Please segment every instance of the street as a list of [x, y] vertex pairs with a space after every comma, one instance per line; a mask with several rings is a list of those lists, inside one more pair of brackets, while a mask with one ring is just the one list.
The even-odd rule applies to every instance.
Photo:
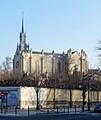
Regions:
[[100, 114], [96, 115], [92, 116], [94, 115], [87, 115], [81, 114], [83, 115], [79, 114], [71, 114], [67, 115], [69, 114], [66, 114], [62, 115], [64, 114], [61, 114], [57, 115], [37, 115], [25, 117], [13, 116], [0, 116], [0, 120], [12, 120], [10, 119], [15, 120], [34, 120], [32, 119], [37, 120], [101, 120], [101, 115]]

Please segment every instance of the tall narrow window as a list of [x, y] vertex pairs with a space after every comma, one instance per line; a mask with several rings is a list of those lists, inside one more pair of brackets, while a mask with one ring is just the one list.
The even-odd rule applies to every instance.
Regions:
[[27, 72], [29, 75], [30, 71], [30, 60], [28, 58], [27, 63]]
[[44, 60], [42, 55], [41, 60], [41, 73], [43, 73], [43, 60]]
[[16, 69], [20, 68], [19, 67], [19, 61], [17, 61], [16, 64]]
[[39, 61], [37, 61], [39, 60], [35, 61], [35, 66], [37, 76], [39, 73]]
[[60, 74], [61, 72], [61, 63], [62, 62], [58, 61], [58, 70]]

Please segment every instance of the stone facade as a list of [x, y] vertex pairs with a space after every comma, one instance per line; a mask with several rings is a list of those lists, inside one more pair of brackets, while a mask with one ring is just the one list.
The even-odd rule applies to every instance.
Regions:
[[69, 69], [71, 70], [71, 74], [72, 73], [76, 65], [77, 70], [80, 71], [81, 59], [81, 55], [82, 57], [82, 68], [83, 72], [87, 73], [88, 69], [87, 54], [82, 49], [80, 54], [78, 51], [72, 51], [70, 48], [65, 55], [64, 51], [61, 55], [61, 53], [55, 53], [54, 50], [51, 52], [44, 52], [43, 50], [40, 52], [33, 51], [30, 48], [29, 44], [26, 43], [26, 33], [24, 32], [23, 19], [22, 21], [22, 32], [20, 34], [20, 42], [17, 46], [13, 61], [13, 67], [14, 71], [15, 71], [21, 74], [22, 76], [25, 73], [32, 73], [36, 72], [39, 73], [43, 73], [47, 72], [50, 73], [56, 73], [60, 72], [60, 73], [66, 70], [67, 65], [69, 59], [70, 64], [69, 65]]

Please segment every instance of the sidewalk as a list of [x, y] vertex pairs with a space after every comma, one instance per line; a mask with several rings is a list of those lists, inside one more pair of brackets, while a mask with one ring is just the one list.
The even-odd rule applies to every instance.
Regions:
[[87, 111], [86, 107], [84, 112], [82, 112], [82, 110], [83, 109], [79, 108], [74, 109], [76, 108], [70, 108], [68, 109], [45, 109], [37, 110], [37, 111], [32, 109], [28, 110], [29, 109], [23, 110], [25, 109], [16, 109], [18, 110], [14, 109], [8, 109], [7, 112], [4, 108], [1, 112], [0, 110], [0, 116], [28, 116], [37, 115], [41, 115], [48, 114], [46, 115], [51, 114], [49, 115], [58, 114], [93, 114], [90, 112], [93, 111], [93, 108], [91, 108], [91, 111], [88, 111]]

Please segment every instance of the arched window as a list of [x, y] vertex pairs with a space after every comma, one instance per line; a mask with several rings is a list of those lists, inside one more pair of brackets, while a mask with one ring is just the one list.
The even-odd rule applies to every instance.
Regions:
[[16, 64], [16, 69], [20, 68], [19, 67], [19, 61], [17, 61]]

